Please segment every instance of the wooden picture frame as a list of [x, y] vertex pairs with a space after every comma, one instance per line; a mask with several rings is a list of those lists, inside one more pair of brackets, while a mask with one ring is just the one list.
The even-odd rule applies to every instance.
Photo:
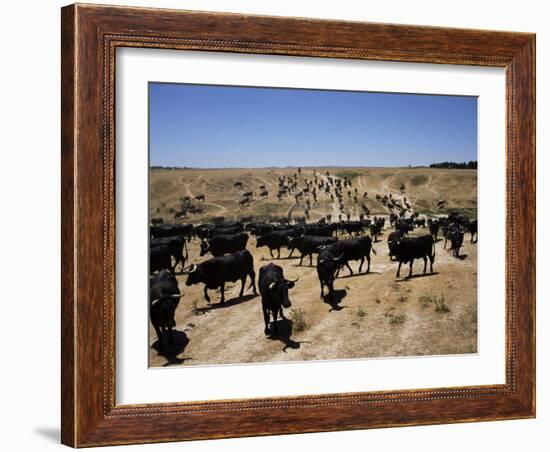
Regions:
[[[535, 38], [533, 34], [396, 25], [88, 5], [73, 5], [62, 8], [62, 409], [62, 443], [75, 447], [188, 440], [492, 420], [528, 418], [535, 416]], [[500, 385], [318, 395], [308, 396], [120, 406], [115, 403], [115, 123], [114, 89], [116, 47], [137, 47], [338, 58], [503, 67], [506, 71], [506, 383]]]

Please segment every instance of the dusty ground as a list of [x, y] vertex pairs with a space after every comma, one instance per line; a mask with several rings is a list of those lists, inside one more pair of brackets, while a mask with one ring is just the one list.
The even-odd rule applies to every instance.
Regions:
[[[477, 245], [470, 243], [468, 233], [459, 260], [443, 249], [443, 240], [437, 241], [434, 274], [422, 276], [423, 261], [415, 261], [413, 279], [395, 278], [397, 264], [389, 260], [386, 240], [389, 229], [374, 246], [378, 254], [372, 257], [371, 273], [348, 277], [349, 271], [344, 268], [335, 284], [338, 304], [335, 308], [320, 298], [320, 288], [315, 268], [308, 266], [309, 258], [301, 268], [297, 258], [287, 259], [288, 250], [282, 250], [282, 260], [270, 259], [268, 248], [256, 248], [253, 236], [249, 241], [248, 248], [254, 256], [256, 275], [261, 266], [273, 261], [282, 266], [287, 278], [301, 277], [290, 295], [293, 306], [284, 313], [288, 319], [279, 324], [280, 334], [273, 338], [265, 338], [260, 298], [247, 289], [243, 298], [238, 298], [240, 283], [226, 285], [226, 303], [221, 306], [219, 291], [208, 291], [213, 301], [209, 306], [202, 296], [202, 285], [186, 287], [184, 275], [176, 275], [184, 296], [177, 310], [175, 344], [170, 353], [159, 355], [156, 349], [156, 334], [149, 326], [150, 366], [266, 362], [361, 358], [368, 357], [476, 353], [477, 349]], [[195, 223], [204, 220], [207, 215], [224, 216], [228, 219], [248, 215], [291, 213], [303, 216], [303, 207], [288, 199], [278, 202], [274, 195], [279, 174], [293, 174], [296, 170], [242, 169], [238, 170], [157, 170], [151, 172], [151, 215], [169, 217], [169, 208], [177, 208], [179, 198], [188, 195], [206, 194], [206, 212], [184, 220]], [[399, 199], [405, 196], [421, 214], [435, 213], [437, 199], [446, 199], [448, 208], [459, 208], [475, 213], [477, 186], [476, 172], [471, 170], [448, 170], [376, 168], [372, 169], [330, 169], [331, 174], [347, 172], [360, 192], [368, 191], [368, 205], [373, 214], [387, 214], [387, 209], [374, 199], [376, 194], [391, 194]], [[257, 190], [264, 183], [270, 192], [270, 199], [255, 202], [250, 207], [237, 210], [239, 191], [232, 186], [236, 180], [242, 181], [245, 190]], [[322, 196], [312, 210], [312, 220], [336, 209]], [[195, 240], [189, 244], [190, 263], [206, 260], [199, 256], [199, 243]], [[300, 310], [307, 326], [298, 332], [300, 322], [296, 315]], [[346, 202], [346, 209], [356, 218], [353, 202]], [[312, 176], [312, 169], [303, 169], [301, 179]], [[398, 191], [401, 183], [405, 184], [405, 194]], [[402, 267], [401, 276], [407, 276], [408, 268]], [[358, 266], [357, 262], [350, 265], [356, 273]], [[428, 233], [419, 228], [414, 235]]]

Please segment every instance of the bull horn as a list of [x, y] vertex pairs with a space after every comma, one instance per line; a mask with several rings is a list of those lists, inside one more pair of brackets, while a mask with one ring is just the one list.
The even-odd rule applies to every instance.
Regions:
[[197, 266], [195, 265], [197, 264], [192, 264], [191, 266], [184, 268], [182, 272], [183, 274], [187, 274], [191, 273], [195, 271]]
[[268, 287], [269, 287], [270, 290], [274, 290], [275, 286], [276, 286], [276, 282], [271, 282]]
[[324, 250], [327, 246], [328, 245], [321, 245], [317, 248], [320, 250]]
[[297, 277], [297, 278], [293, 280], [288, 280], [288, 279], [285, 281], [295, 283], [299, 280], [299, 277]]
[[341, 255], [335, 258], [333, 258], [334, 261], [338, 261], [344, 256], [343, 252]]
[[179, 298], [183, 297], [183, 294], [174, 294], [170, 295], [158, 298], [152, 301], [151, 302], [151, 306], [155, 306], [158, 302], [164, 298]]

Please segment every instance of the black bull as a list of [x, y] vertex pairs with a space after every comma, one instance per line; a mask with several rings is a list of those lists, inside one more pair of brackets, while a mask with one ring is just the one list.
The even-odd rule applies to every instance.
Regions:
[[225, 303], [225, 283], [241, 280], [241, 288], [239, 297], [243, 296], [246, 279], [248, 275], [252, 281], [249, 287], [253, 287], [254, 294], [257, 294], [253, 258], [249, 251], [243, 250], [226, 255], [212, 258], [197, 265], [193, 264], [188, 268], [184, 270], [184, 274], [188, 275], [186, 286], [202, 283], [204, 284], [204, 297], [210, 304], [210, 298], [207, 292], [208, 289], [221, 289], [221, 303]]
[[189, 241], [194, 229], [192, 224], [160, 224], [158, 225], [154, 225], [150, 227], [150, 233], [151, 237], [156, 238], [178, 236], [183, 236]]
[[299, 235], [300, 231], [297, 229], [287, 229], [283, 230], [279, 230], [270, 232], [264, 235], [258, 237], [256, 243], [256, 248], [266, 246], [269, 248], [271, 257], [273, 258], [273, 250], [277, 250], [277, 258], [280, 258], [280, 248], [288, 246], [289, 237], [294, 237]]
[[295, 248], [299, 251], [301, 256], [299, 264], [301, 267], [304, 257], [309, 255], [310, 261], [310, 265], [312, 265], [312, 256], [314, 253], [318, 253], [321, 246], [330, 244], [336, 242], [336, 239], [332, 237], [306, 235], [301, 237], [289, 237], [288, 242], [288, 247], [291, 251], [288, 257], [291, 257]]
[[270, 263], [260, 268], [258, 286], [261, 296], [262, 308], [265, 327], [264, 332], [267, 336], [269, 332], [270, 313], [273, 317], [273, 334], [277, 334], [277, 318], [279, 314], [284, 320], [283, 307], [288, 309], [291, 305], [288, 295], [288, 289], [294, 287], [296, 280], [292, 281], [285, 279], [282, 268], [276, 264]]
[[172, 334], [172, 330], [175, 325], [175, 311], [182, 295], [179, 290], [176, 278], [170, 273], [163, 269], [158, 275], [151, 277], [150, 282], [150, 316], [151, 322], [156, 332], [158, 340], [158, 346], [160, 350], [164, 349], [162, 339], [163, 333], [167, 333], [169, 342], [172, 343], [173, 339]]
[[329, 249], [325, 248], [319, 252], [317, 260], [317, 272], [321, 289], [320, 296], [321, 300], [324, 296], [324, 287], [327, 286], [331, 303], [334, 299], [334, 281], [336, 277], [336, 273], [340, 267], [340, 259], [344, 255], [334, 256]]
[[160, 271], [164, 269], [172, 271], [171, 254], [169, 247], [166, 245], [159, 245], [157, 246], [151, 246], [149, 254], [149, 270], [150, 274]]
[[367, 236], [363, 237], [350, 239], [340, 240], [321, 249], [327, 249], [334, 256], [342, 256], [340, 260], [340, 266], [347, 266], [352, 276], [353, 272], [349, 264], [349, 261], [360, 260], [359, 273], [361, 272], [363, 264], [366, 258], [368, 264], [366, 273], [369, 273], [370, 269], [370, 263], [371, 259], [370, 255], [371, 249], [374, 254], [376, 254], [376, 252], [372, 246], [372, 241], [370, 237]]
[[169, 237], [152, 238], [150, 242], [150, 247], [167, 246], [170, 252], [170, 256], [174, 258], [174, 263], [171, 267], [171, 271], [174, 272], [177, 265], [181, 263], [182, 268], [185, 267], [185, 263], [187, 258], [187, 252], [186, 241], [185, 237], [181, 236], [173, 236]]
[[200, 245], [201, 250], [199, 255], [202, 256], [209, 252], [215, 257], [241, 250], [244, 250], [248, 241], [249, 236], [245, 233], [239, 233], [237, 234], [223, 234], [217, 235], [205, 241], [202, 241]]
[[401, 238], [396, 243], [396, 257], [399, 262], [396, 277], [399, 277], [402, 263], [409, 263], [410, 267], [408, 278], [412, 276], [412, 271], [413, 263], [415, 258], [422, 258], [424, 261], [424, 268], [423, 272], [426, 273], [427, 264], [427, 260], [430, 259], [430, 272], [433, 273], [433, 263], [435, 259], [435, 243], [433, 237], [430, 235], [424, 235], [424, 236], [408, 238]]

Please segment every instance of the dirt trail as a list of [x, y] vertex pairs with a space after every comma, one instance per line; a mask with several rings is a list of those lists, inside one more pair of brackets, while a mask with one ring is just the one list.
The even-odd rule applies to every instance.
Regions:
[[185, 188], [187, 195], [191, 197], [192, 200], [196, 195], [191, 191], [190, 186], [191, 185], [202, 178], [204, 176], [199, 176], [199, 177], [190, 182], [185, 184]]
[[255, 177], [261, 181], [264, 184], [270, 187], [273, 187], [274, 185], [273, 183], [265, 179], [264, 178], [257, 175]]

